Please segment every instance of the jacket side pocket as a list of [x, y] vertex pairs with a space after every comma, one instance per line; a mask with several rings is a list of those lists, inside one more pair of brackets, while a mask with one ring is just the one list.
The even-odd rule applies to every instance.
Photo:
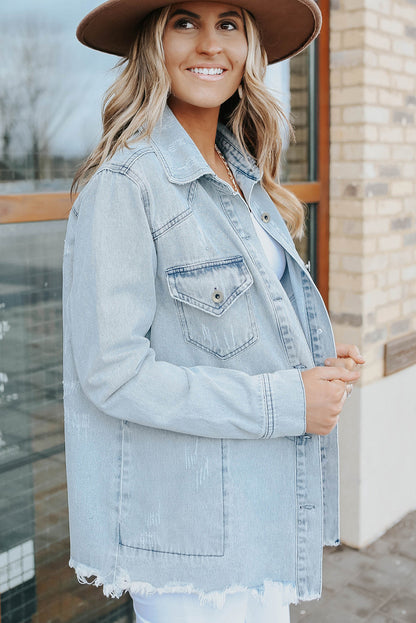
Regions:
[[125, 546], [159, 553], [199, 556], [224, 556], [224, 478], [223, 440], [183, 435], [159, 429], [152, 429], [126, 422], [123, 456], [121, 513], [120, 518], [120, 543]]

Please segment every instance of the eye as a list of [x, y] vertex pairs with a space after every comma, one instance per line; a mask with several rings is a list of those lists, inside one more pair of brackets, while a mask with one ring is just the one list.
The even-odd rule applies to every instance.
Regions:
[[185, 18], [181, 18], [175, 22], [174, 27], [176, 29], [191, 29], [195, 26], [194, 25], [189, 19]]
[[227, 30], [229, 31], [238, 29], [237, 28], [237, 24], [232, 21], [222, 21], [219, 26], [221, 30]]

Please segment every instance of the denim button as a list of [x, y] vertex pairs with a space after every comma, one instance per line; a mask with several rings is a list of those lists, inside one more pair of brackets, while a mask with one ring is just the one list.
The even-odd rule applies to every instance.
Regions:
[[262, 222], [268, 223], [270, 221], [270, 217], [269, 213], [265, 212], [261, 215]]
[[212, 294], [212, 299], [214, 302], [219, 304], [223, 302], [224, 298], [224, 297], [223, 293], [219, 290], [215, 288]]

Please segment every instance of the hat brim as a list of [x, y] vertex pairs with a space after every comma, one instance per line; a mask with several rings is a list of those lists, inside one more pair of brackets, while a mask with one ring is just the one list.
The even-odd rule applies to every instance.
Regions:
[[[307, 47], [319, 33], [322, 21], [320, 9], [314, 0], [241, 0], [241, 2], [229, 2], [247, 10], [254, 16], [259, 27], [268, 58], [270, 64], [292, 57]], [[91, 48], [119, 56], [126, 57], [136, 37], [143, 19], [152, 11], [172, 3], [163, 0], [108, 0], [87, 15], [78, 26], [77, 35], [80, 42]]]

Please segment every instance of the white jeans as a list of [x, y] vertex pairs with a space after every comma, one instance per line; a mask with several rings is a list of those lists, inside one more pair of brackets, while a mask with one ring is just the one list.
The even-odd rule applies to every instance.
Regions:
[[274, 600], [269, 603], [262, 603], [254, 597], [247, 593], [240, 593], [230, 594], [226, 596], [224, 607], [220, 610], [211, 605], [200, 605], [198, 594], [186, 594], [174, 593], [172, 594], [158, 594], [147, 596], [142, 596], [138, 594], [132, 594], [133, 603], [136, 616], [136, 623], [290, 623], [289, 606], [278, 603]]

